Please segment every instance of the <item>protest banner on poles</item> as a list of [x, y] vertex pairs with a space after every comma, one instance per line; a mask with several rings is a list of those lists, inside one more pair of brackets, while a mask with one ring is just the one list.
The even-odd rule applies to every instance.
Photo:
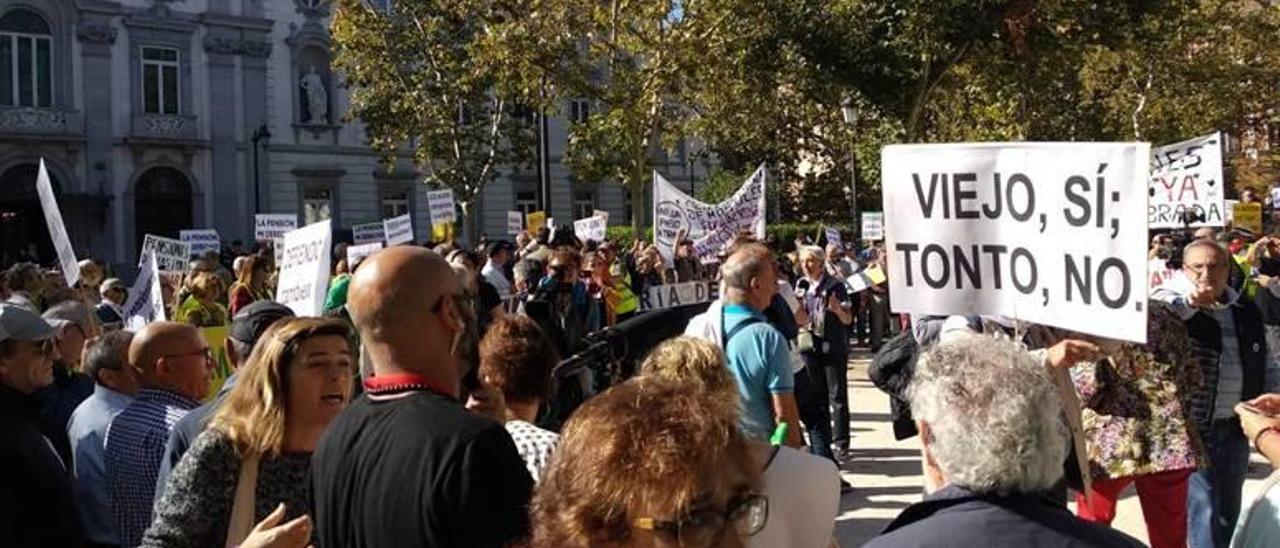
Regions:
[[346, 260], [349, 270], [360, 260], [375, 253], [383, 248], [383, 243], [380, 241], [359, 245], [353, 245], [346, 248]]
[[719, 286], [717, 281], [698, 281], [681, 283], [650, 286], [646, 292], [640, 296], [640, 310], [657, 310], [712, 301], [719, 297]]
[[1226, 219], [1224, 184], [1222, 165], [1221, 137], [1219, 133], [1209, 135], [1174, 144], [1157, 147], [1151, 150], [1148, 213], [1148, 228], [1219, 227], [1224, 226]]
[[147, 252], [154, 252], [157, 263], [161, 272], [184, 272], [187, 268], [191, 253], [191, 244], [182, 241], [146, 233], [142, 246], [139, 259], [139, 268], [143, 267], [147, 260]]
[[180, 230], [180, 240], [190, 246], [190, 250], [191, 256], [202, 256], [210, 251], [217, 252], [221, 252], [220, 237], [218, 233], [215, 229], [190, 229], [188, 230]]
[[281, 238], [287, 233], [298, 229], [298, 219], [296, 214], [290, 213], [286, 214], [255, 214], [255, 240], [259, 242], [273, 242]]
[[129, 291], [123, 310], [123, 321], [125, 329], [136, 331], [155, 321], [165, 321], [166, 317], [159, 269], [155, 254], [149, 251], [144, 254], [143, 266]]
[[605, 239], [607, 224], [607, 219], [602, 217], [592, 217], [575, 221], [573, 226], [574, 232], [578, 239], [584, 242], [590, 241], [601, 242]]
[[411, 214], [405, 214], [394, 218], [388, 219], [383, 221], [387, 245], [392, 246], [413, 241], [414, 237]]
[[515, 235], [520, 233], [523, 229], [523, 214], [519, 211], [507, 211], [507, 233], [510, 235]]
[[363, 224], [353, 225], [352, 229], [353, 235], [353, 241], [355, 245], [361, 245], [370, 244], [375, 242], [380, 244], [385, 241], [385, 230], [383, 221]]
[[1261, 234], [1263, 229], [1262, 222], [1262, 205], [1255, 203], [1236, 203], [1233, 207], [1233, 226], [1251, 231], [1256, 234]]
[[592, 217], [599, 217], [604, 218], [607, 226], [609, 216], [609, 211], [597, 209], [593, 211]]
[[765, 169], [762, 164], [732, 196], [717, 204], [707, 204], [690, 197], [667, 181], [662, 175], [655, 171], [653, 175], [653, 194], [654, 242], [667, 265], [673, 264], [675, 240], [682, 229], [693, 244], [695, 255], [705, 262], [714, 261], [717, 255], [743, 231], [750, 231], [763, 240], [765, 236]]
[[39, 164], [36, 188], [42, 210], [50, 236], [59, 260], [59, 265], [67, 287], [72, 288], [79, 279], [79, 266], [54, 194], [51, 182], [43, 158]]
[[428, 191], [427, 196], [429, 209], [432, 226], [456, 222], [455, 204], [453, 195], [451, 190], [447, 189]]
[[882, 212], [863, 212], [861, 215], [861, 236], [863, 240], [870, 241], [878, 241], [884, 239], [884, 230], [883, 228], [884, 216]]
[[1146, 224], [1149, 145], [1142, 143], [993, 143], [985, 144], [893, 145], [882, 152], [886, 250], [890, 257], [889, 282], [892, 310], [903, 313], [942, 315], [996, 315], [1127, 341], [1146, 342], [1146, 308], [1147, 229]]
[[329, 284], [331, 244], [331, 225], [328, 219], [285, 234], [283, 246], [282, 260], [279, 270], [276, 301], [290, 308], [299, 316], [321, 316], [323, 312], [323, 303], [327, 293]]
[[527, 214], [527, 225], [530, 236], [536, 236], [539, 231], [546, 225], [546, 213], [543, 211], [534, 211]]

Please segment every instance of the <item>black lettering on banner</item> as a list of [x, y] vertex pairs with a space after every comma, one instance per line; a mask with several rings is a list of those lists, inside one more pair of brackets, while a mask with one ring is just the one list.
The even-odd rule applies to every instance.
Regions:
[[[1030, 180], [1026, 175], [1019, 173], [1015, 173], [1009, 177], [1006, 189], [1007, 194], [1006, 199], [1010, 213], [1015, 220], [1022, 222], [1030, 219], [1034, 212], [1036, 199], [1034, 188]], [[1020, 212], [1015, 209], [1014, 198], [1014, 185], [1020, 185], [1025, 189], [1026, 197], [1025, 208]]]
[[[1082, 269], [1074, 256], [1065, 255], [1067, 301], [1074, 301], [1074, 291], [1079, 291], [1084, 304], [1092, 304], [1093, 288], [1097, 288], [1097, 295], [1102, 304], [1113, 309], [1120, 309], [1127, 305], [1131, 294], [1131, 276], [1125, 263], [1116, 257], [1109, 257], [1099, 262], [1097, 270], [1093, 270], [1092, 257], [1084, 256]], [[1107, 293], [1105, 279], [1109, 272], [1115, 272], [1121, 279], [1119, 295], [1113, 297]]]
[[1081, 192], [1086, 192], [1090, 190], [1090, 185], [1088, 179], [1079, 175], [1073, 175], [1065, 182], [1065, 189], [1066, 199], [1073, 204], [1081, 208], [1082, 212], [1079, 216], [1074, 215], [1070, 209], [1064, 207], [1063, 212], [1069, 225], [1076, 227], [1084, 226], [1089, 222], [1091, 214], [1090, 206], [1087, 198], [1077, 193], [1075, 189], [1079, 187]]
[[[921, 268], [922, 276], [927, 285], [935, 289], [939, 289], [947, 285], [950, 274], [950, 264], [945, 250], [940, 246], [936, 244], [928, 244], [921, 253]], [[930, 266], [931, 262], [930, 257], [931, 254], [937, 256], [942, 269], [941, 276], [937, 278], [930, 276], [931, 271]]]
[[[1011, 277], [1014, 287], [1019, 291], [1025, 294], [1029, 294], [1033, 292], [1037, 285], [1038, 279], [1038, 269], [1034, 258], [1029, 251], [1024, 248], [1019, 247], [1014, 249], [1010, 256], [1010, 265]], [[1019, 272], [1019, 258], [1023, 258], [1023, 263], [1029, 267], [1030, 273], [1030, 280], [1026, 283], [1021, 283]]]
[[955, 258], [955, 285], [956, 289], [963, 289], [964, 274], [967, 274], [971, 285], [975, 289], [981, 289], [981, 282], [978, 246], [973, 244], [970, 248], [970, 254], [968, 257], [959, 246], [953, 246]]
[[[937, 181], [939, 174], [936, 173], [930, 174], [929, 196], [927, 200], [925, 199], [919, 175], [918, 173], [913, 173], [912, 176], [916, 193], [921, 210], [926, 219], [932, 218], [936, 192], [937, 188]], [[944, 204], [944, 213], [946, 208]]]
[[1001, 182], [1002, 176], [998, 171], [993, 174], [993, 196], [995, 201], [994, 208], [984, 205], [982, 209], [985, 216], [989, 219], [993, 219], [997, 218], [1001, 215], [1003, 208], [1002, 201], [1003, 191], [1002, 193]]
[[1000, 267], [1000, 255], [1007, 251], [1007, 246], [995, 244], [982, 245], [982, 251], [991, 256], [991, 263], [993, 270], [994, 289], [1002, 289], [1002, 279]]
[[978, 176], [974, 173], [957, 173], [952, 176], [953, 186], [953, 192], [955, 196], [955, 210], [957, 219], [975, 219], [979, 218], [979, 213], [977, 209], [970, 210], [966, 210], [965, 202], [968, 200], [976, 200], [977, 194], [976, 190], [972, 185], [968, 187], [963, 187], [964, 183], [976, 183]]
[[911, 253], [919, 249], [919, 244], [911, 243], [898, 242], [895, 246], [896, 250], [903, 253], [903, 260], [901, 263], [904, 271], [905, 279], [905, 283], [907, 287], [913, 287], [912, 268]]

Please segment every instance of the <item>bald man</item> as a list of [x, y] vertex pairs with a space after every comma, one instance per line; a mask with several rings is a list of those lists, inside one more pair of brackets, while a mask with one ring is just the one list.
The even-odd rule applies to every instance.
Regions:
[[331, 423], [312, 458], [313, 513], [317, 546], [438, 546], [499, 547], [521, 538], [528, 532], [527, 508], [532, 482], [511, 439], [502, 425], [467, 411], [460, 401], [462, 379], [473, 366], [477, 338], [473, 310], [463, 299], [460, 281], [443, 257], [421, 248], [399, 245], [369, 257], [351, 279], [347, 305], [373, 370], [362, 394]]
[[197, 329], [187, 324], [167, 322], [157, 322], [148, 325], [135, 335], [129, 346], [129, 364], [138, 371], [142, 388], [135, 400], [113, 419], [107, 431], [105, 454], [106, 477], [121, 546], [137, 546], [150, 521], [160, 463], [171, 432], [176, 422], [192, 409], [196, 408], [209, 389], [213, 362], [209, 347]]

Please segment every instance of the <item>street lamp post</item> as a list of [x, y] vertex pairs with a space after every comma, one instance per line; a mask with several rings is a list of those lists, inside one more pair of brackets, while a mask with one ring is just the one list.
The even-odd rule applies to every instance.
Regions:
[[253, 167], [255, 198], [255, 213], [261, 213], [261, 195], [259, 169], [259, 143], [268, 141], [271, 136], [266, 124], [264, 123], [253, 131], [251, 138], [253, 146]]
[[[855, 237], [855, 242], [861, 242], [861, 228], [857, 197], [856, 150], [851, 147], [849, 154], [848, 168], [850, 173], [849, 187], [851, 199], [851, 208], [853, 223], [853, 230]], [[850, 99], [846, 96], [841, 102], [841, 111], [844, 123], [853, 130], [855, 128], [857, 112]]]

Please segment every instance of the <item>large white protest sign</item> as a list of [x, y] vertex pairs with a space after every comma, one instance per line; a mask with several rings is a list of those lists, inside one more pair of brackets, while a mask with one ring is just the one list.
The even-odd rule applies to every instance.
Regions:
[[49, 233], [57, 254], [63, 277], [68, 287], [74, 287], [79, 278], [79, 266], [71, 243], [68, 236], [44, 161], [40, 159], [36, 187], [38, 196]]
[[707, 204], [691, 197], [669, 183], [660, 173], [654, 172], [653, 194], [654, 238], [656, 246], [667, 263], [672, 264], [677, 236], [682, 229], [693, 243], [695, 255], [704, 261], [712, 261], [742, 231], [749, 231], [759, 238], [765, 238], [765, 170], [762, 164], [731, 197], [717, 204]]
[[385, 239], [385, 230], [383, 222], [376, 222], [372, 223], [360, 224], [352, 226], [354, 244], [359, 245], [363, 245], [373, 243], [377, 243], [381, 244]]
[[884, 234], [883, 227], [884, 217], [882, 212], [864, 212], [861, 216], [861, 236], [863, 240], [876, 241], [884, 239]]
[[296, 214], [255, 214], [255, 240], [261, 242], [273, 242], [283, 237], [285, 234], [298, 228], [298, 219]]
[[584, 242], [588, 241], [603, 242], [605, 238], [607, 226], [607, 219], [602, 217], [589, 217], [591, 218], [581, 219], [574, 222], [574, 232], [578, 239]]
[[159, 269], [155, 254], [148, 250], [144, 255], [143, 266], [129, 291], [127, 299], [123, 309], [124, 313], [124, 327], [129, 330], [136, 331], [155, 321], [165, 321], [166, 317]]
[[283, 246], [283, 256], [279, 274], [276, 301], [290, 308], [299, 316], [320, 316], [323, 312], [323, 304], [329, 287], [331, 230], [330, 220], [324, 220], [285, 234]]
[[1213, 134], [1174, 144], [1151, 149], [1148, 212], [1148, 228], [1216, 227], [1225, 226], [1226, 214], [1220, 133]]
[[432, 226], [455, 222], [456, 218], [454, 197], [451, 190], [447, 189], [428, 191], [427, 196], [430, 215]]
[[523, 214], [519, 211], [507, 211], [507, 233], [511, 235], [519, 234], [523, 229]]
[[1123, 340], [1146, 342], [1147, 194], [1149, 145], [1142, 143], [993, 143], [989, 144], [899, 145], [884, 148], [882, 159], [886, 247], [891, 263], [888, 271], [892, 310], [899, 312], [942, 315], [969, 314], [998, 315]]
[[346, 260], [349, 269], [359, 261], [375, 253], [383, 248], [383, 243], [381, 241], [366, 244], [347, 246], [346, 251], [347, 255]]
[[157, 263], [161, 272], [182, 272], [186, 270], [191, 254], [191, 245], [184, 241], [158, 236], [146, 233], [140, 253], [139, 268], [143, 267], [146, 263], [149, 252], [154, 252]]
[[414, 236], [411, 217], [408, 213], [401, 216], [384, 220], [384, 229], [386, 236], [386, 242], [388, 246], [392, 246], [413, 241]]
[[706, 302], [716, 299], [719, 295], [719, 289], [718, 282], [710, 281], [699, 281], [682, 283], [650, 286], [645, 294], [640, 296], [640, 309], [645, 310], [657, 310]]
[[220, 237], [218, 233], [215, 229], [192, 229], [190, 230], [180, 230], [180, 240], [190, 246], [190, 253], [194, 256], [201, 256], [210, 251], [217, 252], [221, 252]]

